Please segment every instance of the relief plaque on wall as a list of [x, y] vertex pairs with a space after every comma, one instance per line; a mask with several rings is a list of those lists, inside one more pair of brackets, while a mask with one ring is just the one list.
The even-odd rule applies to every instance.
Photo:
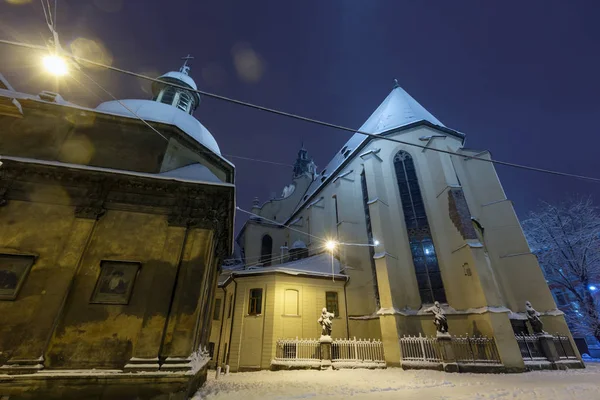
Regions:
[[0, 254], [0, 300], [15, 300], [19, 291], [22, 286], [29, 271], [36, 257], [29, 255], [22, 255]]
[[128, 305], [135, 281], [141, 264], [137, 262], [111, 261], [102, 261], [100, 274], [91, 299], [91, 303], [100, 304], [109, 304]]

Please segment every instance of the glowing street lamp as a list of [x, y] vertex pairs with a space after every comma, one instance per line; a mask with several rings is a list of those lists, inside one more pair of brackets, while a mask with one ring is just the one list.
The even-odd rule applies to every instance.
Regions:
[[597, 289], [597, 287], [593, 285], [590, 285], [589, 288], [590, 291], [596, 291]]
[[336, 241], [330, 240], [326, 242], [325, 246], [327, 250], [332, 251], [336, 249], [337, 243], [335, 242]]
[[68, 72], [68, 68], [67, 63], [65, 59], [55, 54], [48, 54], [43, 59], [43, 64], [46, 71], [53, 75], [58, 76], [65, 76]]

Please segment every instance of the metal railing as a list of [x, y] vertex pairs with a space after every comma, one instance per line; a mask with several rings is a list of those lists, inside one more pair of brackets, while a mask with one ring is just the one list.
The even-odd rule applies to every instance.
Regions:
[[420, 333], [419, 336], [405, 336], [400, 338], [401, 356], [403, 361], [418, 361], [436, 363], [442, 362], [442, 356], [439, 344], [436, 338], [423, 336]]
[[515, 335], [517, 341], [519, 346], [522, 357], [524, 361], [533, 361], [546, 360], [546, 357], [543, 352], [541, 346], [539, 336], [521, 333]]
[[278, 339], [276, 343], [276, 355], [275, 359], [279, 361], [321, 361], [320, 342], [316, 339], [297, 339]]
[[553, 336], [553, 340], [560, 359], [577, 359], [577, 357], [574, 349], [568, 336], [560, 335], [558, 334]]
[[485, 337], [481, 336], [477, 337], [461, 337], [453, 337], [451, 343], [455, 358], [458, 363], [489, 364], [502, 364], [500, 357], [494, 338]]
[[385, 363], [383, 344], [380, 340], [364, 340], [355, 338], [353, 339], [335, 339], [332, 343], [332, 362], [376, 362]]
[[452, 360], [444, 359], [444, 354], [439, 340], [434, 337], [427, 337], [420, 334], [417, 336], [405, 336], [400, 339], [401, 354], [402, 361], [419, 362], [437, 364], [449, 361], [465, 364], [479, 364], [502, 365], [498, 350], [495, 342], [493, 338], [479, 336], [481, 337], [450, 337], [450, 345], [452, 350], [453, 356]]

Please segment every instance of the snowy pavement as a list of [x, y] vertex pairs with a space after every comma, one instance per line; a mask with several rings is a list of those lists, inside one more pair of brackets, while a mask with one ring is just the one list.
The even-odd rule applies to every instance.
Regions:
[[214, 371], [210, 371], [208, 380], [201, 390], [192, 398], [196, 400], [203, 399], [210, 400], [225, 399], [246, 400], [259, 399], [263, 400], [306, 399], [372, 399], [461, 400], [473, 399], [482, 400], [496, 399], [507, 400], [531, 400], [600, 399], [600, 363], [589, 363], [584, 370], [554, 371], [538, 371], [519, 374], [462, 374], [431, 371], [406, 371], [396, 368], [390, 368], [383, 370], [343, 370], [315, 371], [311, 370], [291, 371], [266, 371], [239, 373], [233, 373], [215, 380]]

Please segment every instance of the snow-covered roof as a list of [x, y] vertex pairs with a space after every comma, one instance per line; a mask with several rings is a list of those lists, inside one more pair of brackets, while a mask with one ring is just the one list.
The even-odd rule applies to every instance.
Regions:
[[290, 250], [295, 249], [307, 249], [307, 247], [305, 243], [301, 240], [296, 240], [292, 245], [290, 248]]
[[[426, 121], [434, 125], [447, 129], [441, 122], [421, 105], [403, 89], [396, 84], [391, 92], [367, 120], [358, 130], [363, 132], [375, 134], [382, 134], [394, 129], [421, 121]], [[343, 164], [345, 160], [352, 156], [357, 150], [370, 137], [356, 132], [321, 172], [318, 179], [314, 180], [307, 190], [303, 201], [301, 201], [292, 216], [303, 207], [310, 198], [314, 194], [324, 185], [328, 178], [335, 174]]]
[[159, 80], [167, 78], [178, 80], [182, 81], [183, 82], [192, 88], [192, 89], [197, 90], [197, 86], [194, 80], [187, 74], [182, 72], [176, 71], [172, 71], [165, 74], [158, 78]]
[[216, 176], [205, 166], [198, 163], [196, 163], [161, 173], [158, 175], [166, 177], [182, 178], [188, 180], [196, 180], [208, 182], [221, 182], [221, 180]]
[[[95, 109], [98, 111], [137, 119], [137, 115], [147, 121], [158, 122], [174, 125], [180, 129], [198, 142], [217, 154], [220, 155], [220, 150], [216, 141], [210, 132], [195, 118], [191, 115], [171, 105], [149, 100], [130, 100], [111, 101], [102, 103]], [[127, 107], [126, 109], [123, 104]]]
[[334, 256], [332, 264], [332, 258], [330, 253], [325, 252], [316, 255], [298, 260], [269, 267], [250, 267], [250, 269], [240, 270], [229, 270], [223, 273], [219, 279], [219, 285], [223, 287], [231, 278], [256, 275], [268, 273], [281, 273], [296, 276], [321, 277], [333, 277], [337, 279], [348, 279], [348, 276], [341, 274], [341, 264]]

